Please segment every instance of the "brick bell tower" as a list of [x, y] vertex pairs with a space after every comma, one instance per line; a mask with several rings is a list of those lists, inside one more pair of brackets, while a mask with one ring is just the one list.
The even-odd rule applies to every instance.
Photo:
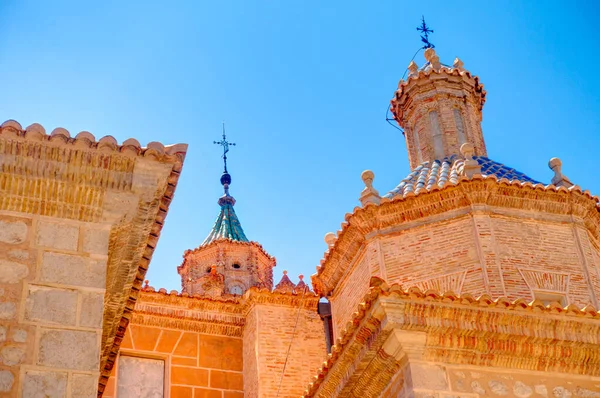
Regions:
[[231, 176], [227, 170], [227, 154], [230, 145], [236, 145], [227, 141], [224, 131], [222, 141], [215, 143], [223, 146], [224, 171], [221, 177], [220, 181], [224, 188], [224, 195], [218, 199], [220, 210], [214, 225], [209, 234], [199, 247], [185, 252], [183, 263], [177, 268], [182, 280], [182, 292], [191, 295], [198, 295], [216, 297], [231, 295], [241, 296], [245, 291], [254, 286], [271, 290], [273, 286], [273, 268], [276, 264], [276, 259], [268, 254], [259, 243], [249, 241], [234, 210], [236, 200], [229, 193], [229, 187], [231, 183]]
[[481, 127], [483, 105], [485, 101], [486, 93], [478, 78], [464, 69], [462, 61], [456, 58], [452, 66], [443, 65], [433, 48], [427, 48], [424, 54], [427, 63], [420, 69], [413, 60], [408, 67], [408, 78], [399, 82], [398, 88], [391, 102], [391, 109], [395, 119], [404, 130], [411, 169], [415, 169], [420, 164], [427, 161], [440, 160], [461, 154], [460, 149], [463, 144], [470, 143], [474, 146], [474, 156], [487, 156], [486, 148]]

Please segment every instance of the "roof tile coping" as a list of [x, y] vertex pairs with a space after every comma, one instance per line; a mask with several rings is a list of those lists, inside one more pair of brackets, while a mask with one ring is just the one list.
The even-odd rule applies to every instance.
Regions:
[[239, 305], [243, 308], [248, 308], [253, 303], [265, 303], [282, 304], [296, 306], [304, 300], [318, 304], [320, 296], [308, 289], [296, 289], [289, 291], [271, 290], [254, 286], [249, 289], [241, 296], [226, 294], [220, 297], [212, 297], [199, 294], [190, 295], [187, 291], [182, 293], [176, 290], [172, 290], [168, 292], [164, 287], [157, 290], [153, 287], [146, 284], [141, 290], [142, 294], [155, 297], [160, 296], [164, 297], [168, 300], [175, 302], [181, 302], [181, 299], [195, 300], [202, 302], [219, 303], [224, 305]]
[[186, 264], [186, 257], [190, 254], [198, 253], [207, 249], [224, 244], [251, 246], [257, 248], [271, 263], [274, 268], [276, 265], [276, 258], [268, 253], [266, 251], [260, 243], [253, 241], [239, 241], [225, 238], [221, 239], [214, 240], [209, 243], [205, 245], [201, 245], [194, 249], [189, 249], [185, 251], [183, 255], [184, 259], [181, 264], [177, 268], [178, 271], [182, 270]]
[[120, 153], [131, 156], [141, 156], [161, 161], [171, 161], [176, 162], [180, 159], [174, 155], [185, 155], [188, 148], [188, 144], [182, 144], [164, 145], [159, 142], [150, 142], [143, 148], [137, 139], [129, 138], [119, 145], [115, 138], [109, 135], [104, 136], [97, 141], [94, 135], [86, 131], [79, 132], [75, 137], [71, 137], [69, 131], [60, 127], [56, 128], [48, 135], [42, 125], [34, 123], [24, 129], [16, 120], [8, 120], [0, 125], [0, 136], [6, 136], [16, 138], [24, 139], [29, 141], [46, 142], [59, 145], [72, 145], [78, 148], [86, 148], [110, 152]]
[[535, 300], [528, 302], [523, 298], [511, 301], [503, 297], [492, 299], [489, 295], [485, 294], [475, 298], [469, 293], [458, 295], [451, 291], [442, 293], [434, 288], [423, 291], [416, 286], [405, 289], [399, 284], [388, 285], [383, 279], [373, 276], [370, 280], [370, 287], [368, 292], [364, 297], [363, 302], [358, 305], [357, 311], [353, 313], [352, 320], [348, 322], [335, 343], [319, 371], [304, 393], [303, 398], [313, 397], [329, 371], [337, 361], [354, 334], [367, 314], [379, 297], [384, 296], [393, 296], [406, 299], [480, 307], [497, 308], [501, 310], [524, 312], [542, 312], [552, 315], [556, 315], [591, 318], [600, 321], [600, 314], [591, 304], [581, 309], [574, 304], [564, 307], [558, 302], [552, 302], [545, 306], [541, 300]]
[[476, 92], [480, 94], [479, 109], [481, 111], [485, 103], [487, 93], [478, 76], [472, 74], [466, 70], [442, 65], [438, 71], [431, 68], [424, 70], [420, 70], [417, 74], [412, 74], [405, 80], [399, 80], [398, 87], [391, 102], [392, 106], [392, 112], [396, 117], [394, 103], [399, 101], [407, 88], [413, 85], [418, 84], [417, 81], [433, 75], [436, 77], [448, 77], [452, 76], [461, 77], [466, 81], [471, 84]]
[[596, 209], [600, 214], [600, 197], [596, 195], [592, 195], [589, 190], [583, 190], [578, 185], [574, 185], [568, 188], [563, 187], [559, 187], [553, 184], [545, 185], [540, 183], [534, 184], [528, 181], [510, 180], [506, 178], [499, 178], [494, 175], [489, 175], [475, 174], [471, 177], [462, 175], [455, 181], [450, 181], [442, 187], [435, 184], [417, 192], [408, 192], [403, 195], [396, 195], [392, 197], [382, 197], [379, 204], [369, 203], [362, 207], [356, 206], [351, 213], [346, 213], [340, 228], [336, 233], [330, 236], [329, 248], [325, 252], [319, 266], [316, 267], [316, 273], [311, 275], [312, 284], [316, 291], [318, 291], [318, 283], [315, 282], [325, 269], [327, 262], [350, 226], [353, 217], [376, 207], [380, 207], [395, 203], [405, 202], [416, 198], [425, 196], [430, 193], [443, 191], [459, 185], [464, 182], [490, 180], [505, 186], [511, 186], [534, 190], [549, 192], [560, 192], [565, 194], [574, 193], [582, 195], [596, 203]]

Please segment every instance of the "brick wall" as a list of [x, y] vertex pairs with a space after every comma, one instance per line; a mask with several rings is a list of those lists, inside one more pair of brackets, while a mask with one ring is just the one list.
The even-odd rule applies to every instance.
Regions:
[[333, 329], [334, 329], [334, 342], [341, 334], [345, 327], [347, 322], [351, 320], [352, 315], [357, 309], [359, 304], [368, 290], [369, 282], [371, 275], [367, 259], [363, 258], [349, 273], [347, 278], [334, 290], [333, 295], [329, 298], [331, 305]]
[[468, 293], [476, 297], [486, 293], [494, 298], [507, 297], [512, 300], [522, 298], [529, 301], [549, 293], [565, 298], [564, 304], [574, 304], [581, 307], [591, 304], [598, 308], [597, 297], [600, 293], [600, 246], [581, 225], [547, 216], [534, 219], [522, 214], [506, 215], [479, 211], [468, 215], [444, 219], [439, 218], [379, 237], [371, 241], [357, 258], [335, 288], [330, 298], [336, 339], [351, 318], [367, 290], [370, 275], [380, 276], [389, 283], [401, 283], [405, 288], [416, 286], [422, 290], [433, 289], [443, 292]]
[[105, 289], [109, 231], [108, 226], [39, 216], [27, 217], [17, 213], [0, 212], [0, 395], [9, 397], [58, 396], [83, 398], [96, 396], [99, 373], [100, 342], [102, 329], [103, 304]]
[[[165, 364], [165, 391], [170, 398], [243, 398], [244, 379], [243, 366], [242, 339], [233, 337], [219, 336], [180, 330], [138, 325], [130, 325], [121, 346], [120, 356], [138, 356], [136, 357], [162, 359]], [[119, 381], [121, 376], [119, 372], [119, 362], [118, 360], [104, 392], [103, 398], [119, 398]]]
[[[252, 309], [249, 318], [254, 320], [246, 325], [244, 335], [244, 362], [252, 365], [245, 373], [245, 389], [247, 397], [259, 397], [263, 398], [274, 397], [285, 398], [301, 396], [312, 377], [316, 374], [326, 355], [325, 339], [323, 323], [315, 309], [299, 309], [292, 306], [257, 304]], [[284, 374], [284, 366], [289, 348], [289, 354]], [[252, 368], [256, 361], [256, 371]], [[255, 325], [254, 330], [249, 327]]]

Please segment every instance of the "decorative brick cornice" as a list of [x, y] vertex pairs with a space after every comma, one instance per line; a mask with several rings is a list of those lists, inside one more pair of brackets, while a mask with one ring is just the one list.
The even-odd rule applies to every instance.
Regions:
[[[444, 91], [451, 92], [458, 92], [467, 91], [471, 93], [471, 97], [477, 99], [477, 108], [480, 113], [486, 101], [486, 93], [477, 76], [473, 76], [470, 72], [456, 68], [441, 67], [438, 71], [431, 69], [424, 71], [419, 71], [417, 75], [412, 75], [405, 81], [401, 80], [395, 93], [394, 97], [391, 101], [391, 109], [396, 119], [400, 121], [405, 119], [404, 109], [410, 106], [411, 97], [420, 95], [418, 93], [431, 92], [439, 96], [445, 96]], [[445, 87], [441, 92], [435, 88], [442, 85]]]
[[217, 248], [225, 248], [232, 245], [249, 247], [257, 249], [266, 259], [268, 259], [272, 267], [276, 266], [276, 258], [267, 253], [264, 249], [262, 245], [256, 242], [252, 241], [247, 242], [228, 239], [218, 239], [220, 240], [215, 240], [208, 244], [191, 250], [186, 250], [184, 253], [184, 259], [181, 265], [177, 267], [179, 274], [188, 265], [186, 260], [188, 256], [193, 254], [200, 253], [207, 251], [213, 250]]
[[[351, 381], [356, 362], [366, 349], [375, 351], [379, 335], [387, 332], [386, 338], [392, 330], [403, 330], [409, 332], [424, 332], [428, 337], [424, 340], [423, 354], [425, 358], [437, 362], [469, 364], [536, 370], [551, 370], [565, 373], [599, 376], [600, 372], [600, 314], [591, 306], [580, 309], [573, 305], [564, 308], [555, 302], [546, 306], [538, 300], [529, 303], [521, 299], [512, 302], [504, 298], [493, 300], [487, 295], [476, 298], [468, 294], [459, 296], [451, 292], [442, 294], [432, 290], [424, 292], [415, 287], [405, 290], [398, 284], [388, 286], [381, 278], [372, 277], [370, 290], [337, 340], [324, 364], [305, 392], [304, 397], [331, 397], [331, 391], [338, 390]], [[400, 360], [403, 355], [398, 355], [395, 360]]]
[[317, 271], [311, 278], [314, 291], [326, 297], [339, 282], [346, 271], [346, 265], [351, 263], [361, 252], [367, 240], [400, 225], [461, 209], [470, 211], [483, 205], [489, 208], [518, 210], [546, 214], [572, 216], [584, 225], [595, 238], [600, 240], [600, 209], [599, 198], [575, 186], [569, 188], [515, 181], [510, 181], [504, 178], [499, 180], [494, 176], [484, 176], [476, 174], [471, 177], [461, 176], [456, 184], [449, 184], [440, 189], [436, 184], [429, 190], [424, 190], [417, 194], [410, 192], [403, 197], [383, 198], [379, 205], [371, 203], [363, 207], [356, 207], [352, 213], [347, 214], [334, 242], [325, 254]]

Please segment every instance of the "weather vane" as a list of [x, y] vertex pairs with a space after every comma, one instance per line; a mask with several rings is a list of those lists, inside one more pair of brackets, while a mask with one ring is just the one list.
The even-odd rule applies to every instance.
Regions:
[[427, 26], [423, 15], [422, 17], [422, 23], [419, 27], [415, 28], [418, 29], [416, 30], [422, 33], [421, 38], [421, 40], [424, 44], [423, 49], [434, 48], [436, 47], [433, 44], [429, 42], [429, 38], [428, 37], [429, 33], [434, 33], [434, 31]]
[[227, 157], [226, 155], [229, 151], [229, 147], [230, 145], [234, 146], [237, 144], [226, 141], [226, 137], [225, 130], [225, 125], [223, 121], [223, 125], [222, 140], [220, 141], [214, 141], [214, 144], [222, 145], [223, 149], [223, 155], [222, 157], [224, 161], [224, 173], [227, 173]]

